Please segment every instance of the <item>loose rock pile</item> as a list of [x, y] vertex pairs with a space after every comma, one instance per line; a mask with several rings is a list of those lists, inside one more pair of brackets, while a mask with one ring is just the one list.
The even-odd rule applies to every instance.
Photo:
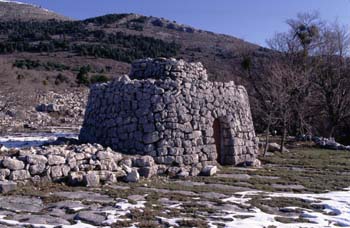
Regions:
[[[2, 112], [0, 112], [0, 125], [4, 127], [8, 131], [12, 128], [20, 128], [27, 127], [37, 129], [49, 126], [65, 126], [69, 127], [74, 126], [80, 126], [83, 122], [88, 90], [86, 89], [81, 89], [75, 92], [65, 91], [61, 93], [51, 92], [53, 91], [42, 93], [38, 92], [37, 98], [33, 99], [37, 102], [36, 105], [30, 107], [26, 107], [22, 104], [16, 104], [15, 101], [12, 105]], [[18, 100], [14, 97], [13, 100]], [[9, 95], [14, 96], [16, 95]]]
[[346, 146], [341, 144], [337, 142], [336, 142], [334, 138], [328, 138], [318, 137], [314, 137], [313, 140], [316, 144], [318, 146], [322, 148], [334, 150], [350, 150], [350, 146]]
[[121, 180], [129, 182], [137, 182], [140, 177], [150, 178], [158, 173], [158, 167], [151, 156], [126, 156], [114, 151], [109, 148], [104, 148], [100, 145], [83, 144], [81, 145], [71, 145], [51, 146], [36, 148], [24, 149], [17, 151], [7, 151], [9, 153], [0, 157], [0, 189], [15, 185], [15, 182], [37, 181], [66, 181], [72, 185], [97, 186], [101, 184]]

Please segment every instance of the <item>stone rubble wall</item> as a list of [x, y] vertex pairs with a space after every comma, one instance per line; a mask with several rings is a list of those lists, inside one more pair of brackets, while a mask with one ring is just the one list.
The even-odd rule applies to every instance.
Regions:
[[129, 154], [151, 155], [157, 163], [175, 167], [176, 171], [191, 175], [198, 175], [205, 166], [216, 164], [218, 155], [215, 144], [213, 126], [214, 120], [219, 120], [221, 124], [222, 146], [220, 163], [232, 165], [254, 162], [258, 152], [257, 141], [254, 130], [247, 93], [244, 87], [236, 86], [233, 82], [225, 83], [207, 81], [206, 71], [201, 64], [187, 63], [183, 61], [160, 59], [153, 60], [147, 59], [134, 63], [131, 73], [131, 78], [139, 78], [132, 80], [126, 76], [108, 83], [96, 85], [91, 88], [82, 129], [79, 138], [82, 142], [98, 143], [105, 146], [109, 146], [114, 150]]
[[76, 185], [97, 186], [103, 183], [115, 182], [119, 179], [129, 182], [137, 182], [140, 176], [148, 178], [158, 173], [158, 168], [151, 156], [138, 156], [130, 157], [113, 151], [109, 148], [104, 148], [100, 145], [83, 144], [81, 145], [73, 145], [47, 146], [27, 149], [23, 149], [16, 151], [8, 151], [7, 154], [0, 157], [0, 182], [5, 183], [8, 181], [16, 183], [30, 181], [36, 182], [43, 181], [67, 181], [71, 184]]
[[182, 78], [200, 80], [208, 80], [208, 76], [206, 70], [200, 62], [194, 63], [187, 63], [183, 60], [177, 60], [172, 58], [170, 59], [158, 58], [156, 59], [149, 58], [145, 59], [138, 60], [133, 62], [132, 65], [130, 76], [131, 79], [146, 79], [150, 78], [157, 79], [164, 79], [169, 78], [173, 79]]

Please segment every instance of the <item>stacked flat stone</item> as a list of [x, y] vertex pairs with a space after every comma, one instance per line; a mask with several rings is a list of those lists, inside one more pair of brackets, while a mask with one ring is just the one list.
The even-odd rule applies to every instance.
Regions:
[[[157, 167], [152, 157], [148, 156], [137, 156], [129, 157], [113, 151], [109, 148], [105, 148], [97, 144], [84, 144], [80, 145], [73, 145], [51, 146], [27, 149], [23, 149], [18, 151], [12, 151], [10, 154], [0, 157], [0, 181], [24, 182], [29, 180], [34, 181], [64, 181], [68, 180], [70, 184], [78, 185], [97, 186], [101, 183], [115, 182], [120, 178], [127, 181], [136, 173], [136, 177], [140, 175], [147, 178], [157, 174]], [[136, 181], [139, 179], [132, 179]]]
[[[91, 89], [85, 114], [84, 122], [79, 137], [82, 142], [98, 143], [123, 153], [132, 154], [151, 155], [157, 163], [172, 167], [172, 171], [197, 175], [205, 166], [216, 164], [218, 156], [221, 164], [237, 165], [244, 163], [253, 163], [258, 153], [257, 139], [254, 130], [247, 92], [243, 86], [237, 86], [232, 82], [225, 83], [208, 81], [206, 71], [201, 63], [187, 63], [183, 60], [167, 59], [146, 59], [133, 62], [130, 76], [132, 80], [127, 75], [108, 83], [94, 85]], [[217, 153], [215, 142], [213, 124], [215, 120], [219, 121], [221, 126], [221, 150]]]

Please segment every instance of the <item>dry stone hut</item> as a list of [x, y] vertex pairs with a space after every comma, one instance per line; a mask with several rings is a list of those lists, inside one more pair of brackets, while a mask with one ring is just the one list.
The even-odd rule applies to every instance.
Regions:
[[187, 63], [183, 60], [167, 59], [142, 59], [133, 63], [130, 76], [124, 76], [109, 83], [99, 84], [93, 86], [90, 93], [84, 121], [80, 134], [80, 140], [83, 142], [98, 143], [124, 153], [131, 154], [151, 155], [157, 163], [175, 167], [185, 167], [191, 175], [197, 175], [204, 166], [218, 162], [223, 165], [236, 165], [244, 163], [251, 163], [255, 160], [257, 153], [257, 140], [254, 130], [247, 93], [243, 86], [237, 86], [232, 82], [225, 83], [208, 81], [206, 70], [201, 63]]

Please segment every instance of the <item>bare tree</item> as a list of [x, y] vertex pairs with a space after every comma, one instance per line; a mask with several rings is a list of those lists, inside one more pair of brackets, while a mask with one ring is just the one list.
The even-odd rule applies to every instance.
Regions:
[[323, 107], [323, 113], [325, 115], [328, 122], [328, 136], [332, 137], [336, 128], [346, 119], [350, 117], [350, 66], [348, 56], [350, 49], [350, 35], [347, 28], [336, 23], [325, 26], [322, 32], [322, 42], [318, 49], [316, 58], [318, 62], [318, 66], [315, 70], [314, 76], [312, 81], [314, 86], [314, 90], [318, 95], [319, 99], [315, 100], [320, 107]]
[[264, 154], [266, 153], [270, 129], [273, 126], [281, 130], [281, 146], [280, 151], [282, 152], [291, 123], [291, 119], [293, 116], [294, 110], [298, 105], [298, 101], [301, 89], [307, 85], [307, 82], [300, 77], [300, 73], [293, 67], [287, 59], [282, 56], [278, 60], [264, 59], [266, 60], [256, 59], [246, 55], [241, 65], [246, 73], [252, 88], [251, 96], [253, 97], [253, 104], [255, 109], [266, 126], [265, 133], [266, 133], [265, 138], [266, 142], [264, 150]]

